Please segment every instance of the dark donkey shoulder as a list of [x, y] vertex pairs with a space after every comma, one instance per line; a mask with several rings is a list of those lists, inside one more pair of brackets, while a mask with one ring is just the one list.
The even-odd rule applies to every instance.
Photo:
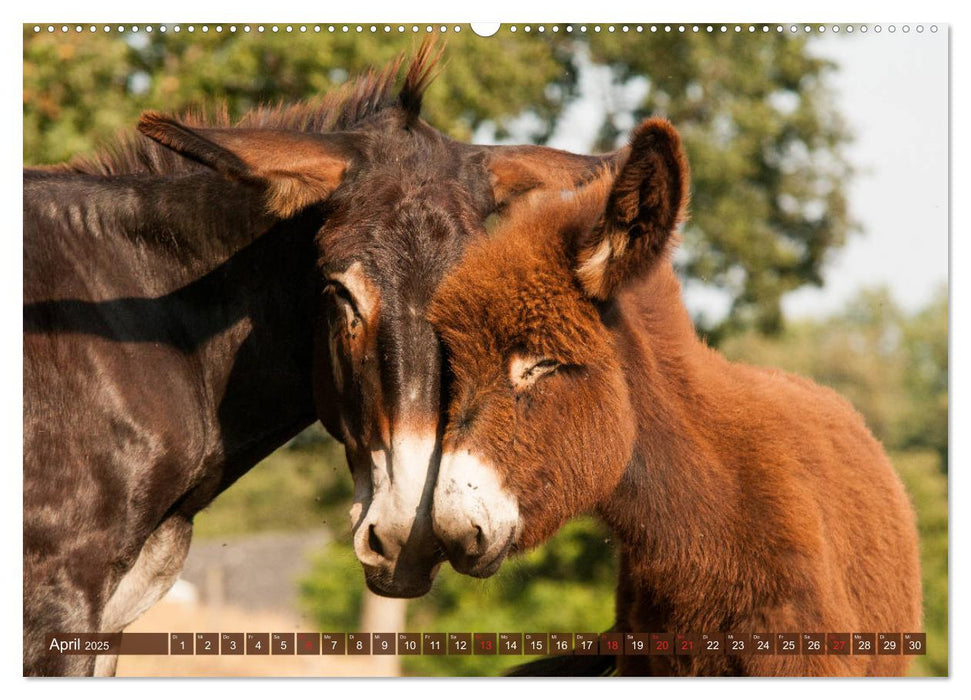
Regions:
[[143, 114], [140, 131], [93, 156], [24, 174], [24, 672], [47, 675], [112, 673], [112, 657], [50, 657], [42, 647], [46, 631], [121, 631], [175, 581], [187, 550], [193, 516], [265, 456], [318, 418], [344, 446], [356, 481], [379, 469], [395, 475], [379, 488], [357, 489], [354, 543], [370, 586], [388, 595], [414, 596], [427, 590], [441, 557], [429, 525], [430, 500], [422, 494], [436, 474], [441, 353], [423, 312], [437, 284], [469, 240], [485, 235], [485, 219], [535, 189], [572, 187], [614, 156], [578, 156], [540, 147], [479, 147], [451, 140], [421, 120], [418, 112], [438, 56], [427, 42], [418, 51], [396, 92], [401, 60], [366, 74], [321, 100], [252, 110], [234, 126], [225, 113], [176, 119], [156, 113]]

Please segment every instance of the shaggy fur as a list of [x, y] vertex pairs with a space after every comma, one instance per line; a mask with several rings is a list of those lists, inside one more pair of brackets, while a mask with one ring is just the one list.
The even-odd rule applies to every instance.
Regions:
[[[539, 197], [513, 211], [491, 240], [475, 245], [440, 287], [429, 316], [446, 344], [452, 378], [443, 450], [469, 450], [497, 468], [505, 488], [519, 500], [521, 531], [518, 548], [532, 547], [551, 537], [567, 518], [594, 508], [615, 533], [621, 548], [616, 631], [703, 632], [806, 632], [919, 631], [921, 624], [920, 570], [914, 514], [898, 477], [859, 414], [835, 392], [781, 371], [731, 363], [698, 339], [680, 296], [680, 285], [666, 256], [687, 202], [688, 172], [675, 130], [663, 120], [649, 120], [634, 133], [627, 163], [570, 197]], [[906, 656], [772, 656], [619, 657], [619, 672], [629, 675], [902, 675], [908, 667]], [[558, 366], [525, 391], [516, 391], [506, 370], [511, 357], [524, 353], [554, 360]]]

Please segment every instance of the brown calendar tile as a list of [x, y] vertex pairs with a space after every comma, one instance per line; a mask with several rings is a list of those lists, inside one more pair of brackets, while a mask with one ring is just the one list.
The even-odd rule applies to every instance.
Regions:
[[624, 654], [625, 644], [625, 637], [624, 633], [616, 632], [607, 632], [600, 635], [600, 643], [599, 647], [601, 655], [613, 655], [618, 656]]
[[853, 633], [851, 637], [852, 651], [853, 655], [876, 655], [876, 633]]
[[550, 633], [550, 653], [560, 655], [569, 654], [573, 654], [573, 633], [568, 633], [559, 632], [555, 633]]
[[523, 652], [523, 634], [518, 633], [499, 633], [498, 640], [498, 653], [501, 655], [521, 655]]
[[901, 633], [877, 633], [877, 655], [901, 655]]
[[474, 633], [473, 638], [473, 653], [477, 655], [496, 655], [498, 652], [498, 633]]
[[827, 633], [826, 638], [826, 646], [827, 654], [832, 655], [850, 655], [852, 646], [849, 633]]
[[460, 633], [450, 632], [448, 635], [448, 655], [471, 655], [472, 651], [472, 644], [471, 633]]
[[775, 640], [772, 633], [751, 633], [752, 653], [758, 655], [771, 655], [775, 653]]
[[775, 640], [776, 654], [783, 655], [800, 655], [800, 643], [799, 634], [795, 633], [776, 633]]
[[800, 636], [800, 650], [802, 655], [826, 655], [826, 633], [802, 633]]
[[124, 633], [113, 635], [98, 635], [95, 639], [99, 641], [108, 641], [111, 649], [120, 655], [169, 655], [169, 633]]
[[524, 654], [529, 655], [545, 655], [549, 653], [549, 641], [547, 633], [537, 633], [524, 633], [524, 643], [523, 641]]
[[623, 653], [626, 655], [648, 655], [650, 648], [650, 635], [647, 633], [641, 633], [629, 632], [624, 634], [624, 649]]
[[904, 655], [922, 655], [926, 654], [926, 633], [904, 633], [902, 640], [902, 650]]
[[420, 633], [397, 633], [397, 646], [399, 655], [421, 655], [421, 645], [422, 641]]
[[220, 655], [244, 655], [244, 633], [220, 633]]
[[447, 646], [446, 634], [442, 633], [423, 633], [422, 652], [425, 655], [445, 655]]
[[298, 632], [296, 642], [298, 655], [320, 655], [320, 645], [321, 637], [320, 633]]
[[345, 655], [347, 651], [347, 639], [345, 633], [321, 633], [321, 653], [325, 655]]
[[175, 655], [190, 655], [194, 654], [194, 635], [190, 633], [170, 633], [170, 654]]
[[372, 633], [372, 654], [377, 655], [396, 655], [395, 633]]
[[674, 655], [674, 633], [650, 633], [649, 638], [650, 655], [659, 656], [665, 656]]
[[699, 645], [699, 654], [705, 656], [719, 656], [725, 654], [725, 635], [720, 633], [703, 633], [699, 635], [700, 640]]
[[371, 633], [348, 633], [346, 636], [346, 646], [348, 655], [371, 655]]
[[687, 633], [676, 633], [674, 641], [676, 655], [691, 656], [699, 653], [700, 635]]
[[269, 633], [246, 633], [246, 655], [268, 655], [270, 651]]
[[752, 653], [752, 634], [748, 633], [726, 633], [724, 639], [725, 653], [733, 655], [748, 655]]
[[196, 648], [195, 651], [196, 655], [219, 655], [219, 633], [195, 633]]
[[273, 633], [270, 635], [271, 649], [271, 654], [276, 655], [291, 655], [295, 654], [296, 648], [295, 633]]
[[599, 651], [599, 641], [597, 633], [575, 633], [574, 653], [578, 655], [597, 655]]

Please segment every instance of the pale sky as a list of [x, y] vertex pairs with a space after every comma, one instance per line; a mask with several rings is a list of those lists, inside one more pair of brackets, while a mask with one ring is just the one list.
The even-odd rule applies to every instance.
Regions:
[[[948, 279], [948, 39], [946, 25], [935, 32], [888, 33], [886, 25], [880, 34], [831, 35], [814, 39], [810, 50], [835, 61], [840, 68], [829, 77], [840, 110], [856, 138], [845, 151], [858, 172], [847, 189], [851, 214], [863, 227], [844, 247], [834, 253], [824, 270], [825, 287], [799, 289], [782, 300], [787, 317], [818, 316], [837, 311], [862, 288], [886, 284], [901, 307], [911, 311], [923, 306]], [[616, 113], [639, 102], [647, 89], [646, 83], [635, 84], [623, 96], [611, 89], [609, 72], [581, 60], [581, 98], [567, 109], [549, 145], [580, 152], [589, 151], [610, 100]], [[727, 311], [727, 298], [717, 291], [691, 286], [685, 291], [689, 309], [717, 318]], [[524, 141], [536, 126], [536, 120], [528, 115], [513, 124], [511, 141]], [[490, 142], [491, 128], [485, 127], [476, 134], [476, 142]], [[621, 128], [634, 126], [628, 121]]]

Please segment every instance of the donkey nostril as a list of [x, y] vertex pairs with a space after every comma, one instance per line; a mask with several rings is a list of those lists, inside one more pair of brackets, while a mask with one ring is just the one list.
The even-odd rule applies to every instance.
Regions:
[[473, 525], [476, 533], [476, 542], [477, 548], [481, 551], [483, 543], [484, 538], [484, 534], [482, 528], [477, 525]]
[[372, 551], [380, 556], [384, 557], [385, 553], [384, 548], [378, 536], [377, 536], [374, 524], [369, 525], [368, 538], [368, 544]]

